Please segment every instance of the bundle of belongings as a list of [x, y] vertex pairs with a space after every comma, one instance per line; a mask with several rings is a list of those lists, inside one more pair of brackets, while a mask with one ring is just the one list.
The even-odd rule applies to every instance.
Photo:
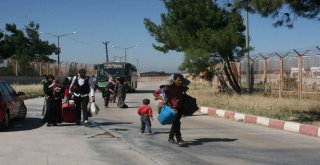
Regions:
[[[160, 93], [161, 98], [159, 103], [158, 106], [158, 114], [159, 112], [158, 120], [162, 125], [171, 124], [172, 124], [175, 118], [175, 116], [177, 112], [177, 110], [169, 105], [168, 103], [168, 99], [165, 92], [163, 91], [163, 87], [172, 85], [173, 81], [173, 76], [170, 76], [167, 81], [167, 84], [163, 85], [160, 86], [161, 95]], [[183, 116], [192, 116], [199, 108], [197, 105], [196, 99], [190, 96], [185, 93], [182, 97], [182, 103], [180, 109], [181, 112]], [[190, 86], [190, 81], [188, 79], [184, 78], [182, 82], [182, 86], [187, 87], [189, 84]]]

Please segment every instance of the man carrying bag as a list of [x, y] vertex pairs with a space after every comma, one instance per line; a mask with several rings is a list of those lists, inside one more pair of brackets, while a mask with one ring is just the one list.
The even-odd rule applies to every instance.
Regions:
[[86, 70], [84, 69], [80, 69], [79, 71], [79, 75], [73, 77], [72, 82], [70, 86], [69, 93], [73, 93], [74, 101], [76, 105], [77, 117], [76, 125], [80, 125], [81, 123], [81, 110], [83, 114], [83, 124], [87, 125], [88, 123], [89, 125], [88, 118], [88, 113], [87, 108], [89, 101], [93, 102], [95, 101], [94, 92], [94, 84], [92, 78], [88, 76], [86, 76]]
[[[180, 146], [184, 146], [185, 144], [186, 143], [182, 140], [181, 133], [181, 124], [180, 120], [182, 116], [182, 108], [181, 110], [183, 96], [186, 92], [188, 89], [188, 87], [182, 85], [184, 78], [181, 74], [174, 74], [173, 79], [173, 83], [170, 85], [166, 85], [162, 86], [162, 88], [155, 91], [154, 91], [153, 95], [154, 95], [156, 99], [163, 99], [161, 95], [163, 93], [166, 95], [167, 99], [165, 104], [166, 104], [170, 107], [176, 111], [175, 117], [172, 123], [169, 135], [169, 139], [168, 140], [170, 143], [177, 144]], [[177, 141], [173, 140], [175, 135]]]

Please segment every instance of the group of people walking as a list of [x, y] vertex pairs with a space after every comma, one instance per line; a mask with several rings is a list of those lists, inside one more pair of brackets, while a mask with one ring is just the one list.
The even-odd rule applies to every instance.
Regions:
[[[76, 124], [80, 125], [81, 123], [86, 124], [88, 123], [88, 113], [87, 108], [89, 101], [94, 102], [95, 98], [94, 83], [92, 77], [86, 76], [86, 72], [84, 69], [80, 69], [78, 75], [73, 77], [71, 81], [66, 80], [61, 84], [55, 79], [53, 75], [48, 75], [43, 82], [43, 89], [46, 96], [46, 112], [42, 121], [48, 125], [46, 126], [54, 126], [63, 121], [61, 111], [62, 99], [65, 97], [69, 97], [71, 93], [76, 106]], [[183, 84], [184, 78], [181, 74], [174, 74], [172, 84], [162, 85], [156, 90], [153, 93], [155, 100], [162, 100], [160, 106], [165, 104], [173, 108], [176, 112], [175, 118], [171, 126], [168, 141], [175, 144], [182, 145], [186, 143], [182, 140], [181, 129], [181, 124], [180, 120], [183, 114], [182, 111], [183, 97], [188, 89], [187, 85]], [[115, 102], [115, 97], [118, 97], [117, 107], [121, 108], [125, 108], [129, 107], [125, 104], [126, 92], [126, 86], [124, 83], [124, 79], [121, 78], [116, 81], [110, 76], [108, 83], [103, 92], [104, 103], [107, 108], [110, 102]], [[151, 127], [151, 120], [153, 120], [152, 108], [149, 105], [151, 100], [147, 99], [143, 99], [142, 104], [136, 112], [140, 115], [141, 125], [140, 129], [141, 133], [152, 134]], [[166, 99], [165, 101], [162, 94], [166, 95]], [[83, 118], [81, 122], [81, 111]]]
[[[59, 123], [63, 123], [62, 108], [62, 100], [68, 100], [71, 95], [75, 103], [76, 113], [76, 119], [75, 123], [78, 125], [82, 124], [88, 124], [88, 113], [87, 108], [89, 101], [94, 102], [95, 100], [94, 85], [92, 77], [86, 76], [86, 70], [81, 68], [76, 76], [72, 77], [71, 82], [69, 79], [65, 79], [65, 80], [62, 84], [51, 75], [46, 76], [44, 80], [42, 81], [43, 85], [43, 90], [46, 96], [44, 109], [45, 108], [45, 112], [44, 117], [42, 120], [43, 123], [47, 123], [47, 126], [55, 126]], [[83, 118], [81, 122], [81, 110]]]
[[113, 103], [115, 103], [116, 99], [118, 100], [117, 105], [118, 108], [128, 108], [128, 107], [125, 103], [127, 87], [125, 83], [125, 82], [124, 78], [120, 77], [121, 78], [116, 78], [116, 80], [115, 81], [113, 77], [109, 77], [109, 79], [107, 85], [107, 86], [102, 89], [101, 88], [102, 94], [102, 96], [104, 100], [104, 106], [107, 107], [108, 107], [110, 102]]
[[[52, 75], [44, 76], [46, 77], [42, 80], [43, 86], [43, 90], [46, 96], [45, 101], [44, 107], [45, 111], [44, 116], [42, 120], [43, 123], [47, 123], [47, 126], [55, 126], [59, 123], [63, 123], [62, 108], [62, 102], [67, 100], [71, 98], [74, 100], [76, 111], [76, 125], [89, 124], [88, 117], [89, 119], [89, 114], [87, 108], [88, 104], [95, 101], [95, 90], [93, 78], [89, 76], [86, 76], [86, 69], [80, 69], [77, 75], [71, 78], [70, 81], [67, 77], [62, 84]], [[125, 104], [126, 92], [127, 87], [123, 78], [119, 78], [115, 81], [111, 76], [108, 81], [108, 85], [103, 91], [104, 105], [108, 107], [109, 102], [115, 103], [117, 96], [117, 107], [122, 108], [127, 108], [129, 107]]]

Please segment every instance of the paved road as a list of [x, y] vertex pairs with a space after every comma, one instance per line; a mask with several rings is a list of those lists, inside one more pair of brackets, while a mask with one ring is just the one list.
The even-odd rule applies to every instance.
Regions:
[[268, 128], [260, 126], [236, 122], [228, 120], [215, 118], [200, 114], [182, 119], [182, 137], [188, 143], [188, 147], [179, 147], [167, 142], [169, 126], [161, 126], [155, 119], [153, 126], [154, 135], [143, 135], [139, 133], [139, 117], [135, 113], [143, 98], [148, 98], [152, 100], [151, 105], [155, 111], [156, 104], [150, 92], [160, 84], [145, 83], [140, 86], [136, 93], [129, 93], [127, 99], [128, 109], [116, 109], [116, 104], [112, 104], [106, 109], [102, 107], [101, 95], [97, 92], [96, 99], [101, 108], [99, 115], [91, 119], [95, 123], [94, 127], [77, 126], [70, 124], [49, 128], [40, 124], [40, 118], [42, 98], [26, 100], [29, 111], [27, 120], [16, 122], [9, 132], [1, 132], [0, 157], [0, 164], [89, 164], [143, 164], [147, 165], [158, 164], [168, 165], [193, 164], [222, 164], [264, 165], [268, 164], [291, 165], [298, 165], [302, 164], [311, 165], [320, 164], [320, 139], [313, 137]]

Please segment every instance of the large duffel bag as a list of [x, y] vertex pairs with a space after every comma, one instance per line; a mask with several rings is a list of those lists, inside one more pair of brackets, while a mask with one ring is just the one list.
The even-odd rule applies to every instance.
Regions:
[[76, 106], [74, 102], [72, 101], [74, 100], [69, 100], [69, 101], [62, 103], [61, 113], [62, 117], [62, 121], [64, 122], [68, 122], [73, 123], [77, 121], [77, 117]]
[[163, 105], [161, 109], [160, 113], [158, 117], [158, 122], [159, 120], [160, 124], [164, 125], [168, 124], [172, 124], [175, 119], [176, 115], [176, 113], [171, 107], [167, 105]]

